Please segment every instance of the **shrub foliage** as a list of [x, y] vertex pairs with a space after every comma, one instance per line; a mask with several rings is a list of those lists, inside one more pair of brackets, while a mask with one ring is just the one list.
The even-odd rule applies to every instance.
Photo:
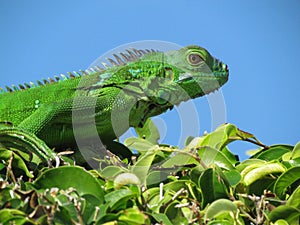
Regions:
[[[132, 225], [145, 224], [206, 224], [211, 225], [222, 224], [226, 225], [261, 224], [275, 224], [279, 225], [292, 224], [299, 225], [300, 207], [300, 143], [295, 146], [285, 145], [278, 145], [266, 146], [249, 133], [240, 130], [232, 124], [225, 124], [219, 127], [215, 131], [200, 137], [189, 137], [183, 150], [168, 144], [158, 144], [159, 134], [157, 128], [150, 120], [144, 129], [137, 130], [138, 137], [128, 138], [124, 143], [126, 150], [134, 153], [130, 159], [122, 159], [116, 154], [112, 154], [118, 149], [110, 149], [109, 158], [97, 159], [100, 168], [92, 169], [88, 166], [82, 167], [66, 156], [60, 156], [61, 165], [57, 167], [47, 165], [26, 144], [26, 152], [19, 143], [18, 148], [0, 146], [0, 224], [103, 224], [107, 225], [118, 224], [128, 224]], [[228, 144], [235, 141], [250, 142], [257, 146], [257, 150], [252, 150], [250, 158], [240, 162], [229, 149]], [[17, 133], [15, 138], [23, 139]], [[0, 142], [6, 138], [2, 137]]]

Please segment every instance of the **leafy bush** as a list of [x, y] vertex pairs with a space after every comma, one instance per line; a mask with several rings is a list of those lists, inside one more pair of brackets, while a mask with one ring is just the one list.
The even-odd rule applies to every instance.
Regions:
[[[0, 218], [1, 224], [132, 224], [207, 224], [211, 225], [222, 224], [274, 224], [278, 225], [293, 224], [299, 224], [300, 208], [300, 142], [296, 146], [284, 145], [265, 146], [251, 134], [240, 130], [232, 124], [226, 124], [221, 126], [213, 132], [200, 137], [188, 138], [185, 147], [181, 149], [165, 144], [158, 144], [159, 134], [153, 123], [149, 121], [145, 129], [137, 130], [138, 136], [129, 138], [124, 143], [130, 150], [137, 153], [129, 164], [127, 159], [121, 160], [118, 156], [111, 153], [111, 158], [99, 159], [99, 169], [88, 169], [74, 164], [71, 159], [60, 156], [64, 164], [56, 168], [44, 164], [42, 159], [32, 151], [25, 151], [20, 144], [17, 148], [0, 146]], [[252, 156], [241, 163], [229, 149], [228, 144], [234, 141], [244, 141], [253, 143], [259, 147], [256, 151], [252, 151]], [[1, 141], [6, 139], [2, 136]]]

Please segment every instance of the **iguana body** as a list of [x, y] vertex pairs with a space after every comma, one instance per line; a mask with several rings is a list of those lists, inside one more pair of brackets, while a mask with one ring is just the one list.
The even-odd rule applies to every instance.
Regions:
[[172, 51], [164, 53], [146, 50], [128, 50], [115, 56], [115, 60], [108, 59], [113, 66], [103, 69], [98, 67], [93, 70], [71, 74], [67, 77], [54, 80], [50, 79], [43, 84], [33, 85], [26, 84], [15, 90], [9, 89], [0, 94], [0, 121], [9, 121], [15, 126], [35, 134], [49, 146], [58, 148], [74, 146], [78, 136], [82, 140], [87, 142], [97, 136], [105, 143], [113, 140], [122, 134], [130, 127], [141, 127], [148, 118], [162, 113], [183, 101], [205, 95], [217, 89], [228, 80], [228, 70], [226, 65], [214, 58], [203, 48], [196, 46], [189, 46], [176, 51]]

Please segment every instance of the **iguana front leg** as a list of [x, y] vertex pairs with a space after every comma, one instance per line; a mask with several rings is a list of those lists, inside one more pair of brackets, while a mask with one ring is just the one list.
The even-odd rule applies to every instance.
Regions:
[[10, 149], [16, 149], [24, 152], [30, 154], [35, 153], [43, 162], [47, 162], [49, 165], [52, 165], [52, 161], [55, 160], [55, 165], [58, 166], [60, 162], [58, 157], [45, 143], [45, 142], [40, 139], [32, 133], [22, 129], [18, 127], [15, 127], [11, 124], [7, 122], [0, 122], [0, 146]]

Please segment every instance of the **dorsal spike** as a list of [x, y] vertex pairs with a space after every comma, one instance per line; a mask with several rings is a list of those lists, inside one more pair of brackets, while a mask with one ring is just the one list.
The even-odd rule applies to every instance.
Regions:
[[59, 75], [61, 76], [63, 80], [67, 80], [68, 78], [66, 75], [62, 74]]
[[130, 60], [131, 61], [135, 60], [139, 57], [137, 55], [130, 50], [126, 49], [126, 52], [129, 54]]
[[106, 69], [110, 68], [110, 67], [107, 63], [101, 62], [101, 63], [104, 67]]
[[130, 56], [126, 55], [128, 54], [122, 53], [120, 51], [119, 55], [120, 54], [125, 62], [130, 62]]
[[147, 50], [140, 49], [142, 50], [138, 50], [140, 54], [140, 56], [147, 54]]
[[76, 77], [78, 77], [82, 75], [76, 71], [73, 71], [73, 75], [74, 73]]
[[27, 89], [21, 84], [18, 85], [21, 90]]
[[9, 92], [13, 92], [13, 91], [9, 86], [5, 86], [6, 90]]
[[94, 69], [96, 68], [95, 67], [88, 68], [90, 69], [88, 70], [92, 71], [92, 73], [96, 73], [98, 71]]
[[19, 89], [16, 85], [12, 85], [13, 91], [18, 91]]
[[90, 69], [91, 68], [89, 68], [85, 70], [86, 74], [89, 75], [93, 73]]
[[96, 68], [98, 72], [101, 72], [105, 70], [99, 66], [95, 66], [95, 68]]
[[82, 76], [88, 75], [89, 74], [85, 72], [87, 71], [79, 70], [81, 72]]
[[75, 78], [76, 76], [70, 72], [67, 72], [67, 74], [68, 74], [70, 78]]
[[56, 81], [52, 78], [49, 77], [48, 79], [50, 83], [56, 83]]
[[43, 78], [42, 80], [44, 83], [45, 84], [49, 84], [49, 81], [48, 80]]
[[144, 54], [146, 53], [142, 50], [138, 50], [134, 48], [131, 48], [131, 50], [138, 56], [136, 57], [140, 57]]
[[110, 58], [106, 58], [107, 61], [111, 63], [112, 66], [117, 66], [118, 65], [114, 60]]
[[40, 86], [44, 86], [44, 85], [41, 81], [37, 80], [37, 84]]
[[31, 87], [31, 85], [27, 83], [24, 83], [26, 89], [32, 88]]
[[125, 63], [117, 54], [113, 54], [114, 57], [117, 61], [119, 65], [125, 65]]
[[36, 84], [33, 82], [29, 82], [31, 88], [34, 87], [36, 87]]

